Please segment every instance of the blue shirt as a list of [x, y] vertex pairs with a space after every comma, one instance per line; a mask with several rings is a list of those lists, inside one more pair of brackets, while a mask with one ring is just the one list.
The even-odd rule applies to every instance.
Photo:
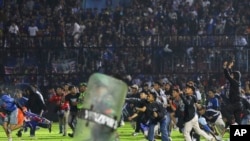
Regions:
[[11, 112], [17, 109], [17, 105], [16, 107], [15, 100], [13, 98], [6, 94], [5, 94], [1, 96], [0, 103], [1, 108], [7, 112]]

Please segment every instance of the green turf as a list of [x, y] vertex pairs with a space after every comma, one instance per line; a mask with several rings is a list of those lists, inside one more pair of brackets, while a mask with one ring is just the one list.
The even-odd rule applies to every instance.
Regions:
[[[21, 138], [17, 138], [15, 134], [16, 134], [17, 131], [12, 131], [13, 141], [26, 141], [30, 140], [43, 141], [47, 140], [48, 141], [72, 141], [72, 138], [71, 138], [67, 136], [63, 137], [60, 133], [59, 135], [58, 125], [57, 123], [53, 123], [52, 131], [50, 134], [47, 129], [42, 129], [44, 128], [39, 129], [36, 133], [36, 137], [34, 138], [30, 138], [29, 136], [29, 132], [24, 133], [22, 137]], [[146, 141], [142, 134], [140, 134], [137, 136], [133, 136], [130, 134], [134, 131], [129, 123], [126, 123], [125, 126], [122, 127], [118, 129], [119, 134], [120, 138], [120, 141]], [[180, 132], [174, 130], [171, 135], [173, 141], [184, 141], [183, 136], [183, 135], [179, 133]], [[7, 139], [7, 137], [6, 136], [1, 127], [0, 132], [0, 141], [6, 141]], [[228, 139], [229, 137], [228, 132], [225, 136], [224, 140]], [[69, 128], [69, 132], [71, 131]], [[201, 141], [205, 141], [204, 139]], [[159, 141], [161, 140], [156, 140]]]

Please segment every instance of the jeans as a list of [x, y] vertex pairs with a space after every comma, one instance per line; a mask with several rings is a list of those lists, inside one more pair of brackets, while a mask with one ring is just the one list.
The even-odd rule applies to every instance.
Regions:
[[245, 116], [244, 116], [241, 121], [241, 125], [250, 125], [250, 114], [249, 114]]
[[[168, 113], [160, 122], [159, 120], [161, 135], [162, 141], [169, 141], [169, 130], [170, 120], [170, 116]], [[156, 124], [158, 124], [150, 121], [149, 124], [148, 139], [150, 141], [154, 141], [154, 133], [155, 135], [154, 130]]]

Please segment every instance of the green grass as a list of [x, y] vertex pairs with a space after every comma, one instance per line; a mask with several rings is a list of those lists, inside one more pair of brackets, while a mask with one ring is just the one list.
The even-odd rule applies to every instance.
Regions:
[[[13, 141], [26, 141], [30, 140], [43, 141], [47, 140], [48, 141], [72, 141], [72, 138], [71, 138], [67, 136], [63, 137], [59, 132], [58, 124], [57, 123], [53, 123], [52, 131], [50, 134], [47, 129], [40, 128], [37, 132], [36, 130], [36, 138], [30, 138], [29, 136], [29, 132], [24, 133], [22, 137], [21, 138], [17, 138], [15, 134], [16, 134], [17, 131], [12, 131]], [[120, 141], [146, 141], [146, 140], [141, 133], [137, 136], [133, 136], [130, 134], [134, 131], [131, 126], [130, 123], [126, 123], [125, 126], [122, 127], [118, 129], [119, 134], [120, 138]], [[174, 130], [171, 135], [173, 141], [184, 141], [183, 136], [183, 135], [178, 132], [179, 131]], [[0, 141], [4, 141], [8, 139], [7, 138], [2, 128], [0, 128]], [[228, 139], [229, 137], [228, 133], [227, 133], [224, 138], [224, 140]], [[68, 131], [71, 132], [70, 128]], [[204, 139], [201, 141], [205, 141]], [[156, 141], [161, 141], [159, 140], [158, 140]]]

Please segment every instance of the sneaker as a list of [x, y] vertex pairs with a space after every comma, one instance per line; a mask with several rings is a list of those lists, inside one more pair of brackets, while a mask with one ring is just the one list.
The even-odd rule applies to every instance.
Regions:
[[22, 137], [22, 131], [20, 130], [16, 133], [17, 137]]
[[122, 127], [123, 125], [124, 127], [125, 123], [122, 119], [121, 124]]
[[52, 123], [51, 121], [48, 125], [48, 129], [51, 134], [52, 128]]
[[73, 133], [68, 133], [68, 136], [73, 138]]
[[138, 134], [139, 133], [136, 132], [132, 133], [132, 136], [137, 136]]
[[213, 136], [209, 141], [217, 141]]
[[12, 138], [8, 138], [8, 141], [12, 141]]

